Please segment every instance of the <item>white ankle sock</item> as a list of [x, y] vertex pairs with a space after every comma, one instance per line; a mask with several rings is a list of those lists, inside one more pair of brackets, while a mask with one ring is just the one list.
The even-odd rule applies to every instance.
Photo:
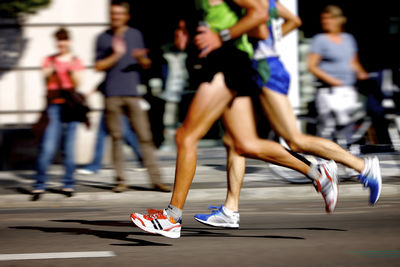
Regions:
[[182, 210], [170, 204], [169, 204], [166, 210], [168, 216], [174, 218], [177, 222], [182, 216]]

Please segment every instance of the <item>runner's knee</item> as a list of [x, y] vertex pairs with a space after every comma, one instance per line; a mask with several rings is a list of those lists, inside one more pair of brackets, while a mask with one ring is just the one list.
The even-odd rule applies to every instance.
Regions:
[[235, 143], [235, 147], [236, 153], [242, 156], [253, 156], [259, 154], [258, 147], [255, 142], [254, 142], [250, 140], [244, 140], [242, 141], [236, 141]]
[[177, 130], [175, 137], [175, 141], [178, 147], [188, 147], [193, 146], [196, 141], [196, 139], [191, 132], [186, 129], [183, 127], [179, 127]]

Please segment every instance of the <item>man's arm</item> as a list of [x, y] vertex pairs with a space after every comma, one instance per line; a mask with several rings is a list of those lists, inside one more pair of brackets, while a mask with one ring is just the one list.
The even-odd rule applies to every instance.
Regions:
[[[256, 27], [247, 32], [247, 35], [250, 37], [262, 40], [266, 39], [269, 35], [270, 34], [268, 29], [267, 27], [267, 23], [263, 23], [256, 26]], [[267, 0], [259, 0], [259, 2], [266, 11], [268, 15], [269, 4], [269, 1]]]
[[151, 67], [152, 63], [151, 59], [148, 56], [149, 49], [143, 48], [141, 49], [137, 48], [132, 51], [132, 57], [133, 57], [137, 60], [139, 65], [145, 70], [149, 69]]
[[300, 18], [278, 2], [276, 2], [277, 9], [278, 13], [278, 16], [284, 19], [284, 23], [282, 25], [282, 36], [284, 36], [302, 25], [302, 22]]
[[263, 3], [258, 0], [234, 0], [235, 3], [246, 10], [246, 14], [239, 20], [237, 24], [229, 28], [230, 36], [234, 39], [239, 37], [245, 33], [258, 26], [261, 24], [265, 24], [268, 20], [268, 3]]
[[[237, 24], [228, 29], [224, 30], [224, 35], [228, 37], [225, 39], [233, 39], [237, 38], [251, 30], [261, 24], [265, 24], [268, 19], [267, 9], [263, 6], [259, 0], [234, 0], [235, 3], [246, 10], [246, 14], [239, 20]], [[198, 48], [202, 51], [198, 57], [205, 57], [211, 52], [221, 47], [223, 42], [222, 38], [219, 34], [214, 32], [206, 26], [201, 26], [197, 29], [201, 32], [195, 36], [194, 41]]]
[[137, 47], [131, 51], [131, 55], [135, 60], [136, 58], [137, 62], [142, 68], [144, 70], [150, 69], [152, 64], [152, 60], [148, 57], [149, 49], [147, 48], [146, 47], [143, 35], [141, 31], [137, 30], [137, 36], [135, 37], [137, 42]]
[[[95, 63], [95, 69], [98, 71], [104, 71], [109, 69], [113, 67], [120, 59], [126, 52], [126, 45], [122, 37], [120, 36], [114, 36], [113, 40], [112, 41], [112, 46], [113, 52], [108, 56], [104, 58], [100, 59], [98, 59]], [[99, 42], [97, 45], [97, 51], [99, 51]]]

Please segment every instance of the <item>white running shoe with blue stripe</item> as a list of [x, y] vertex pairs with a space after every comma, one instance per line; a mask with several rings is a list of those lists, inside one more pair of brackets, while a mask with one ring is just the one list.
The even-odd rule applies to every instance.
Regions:
[[337, 166], [335, 162], [331, 160], [327, 161], [323, 160], [317, 166], [320, 176], [316, 179], [312, 181], [316, 190], [321, 193], [324, 199], [325, 205], [325, 209], [327, 213], [333, 213], [335, 209], [337, 204], [338, 194], [338, 185], [337, 170]]
[[224, 210], [223, 205], [219, 207], [211, 206], [207, 207], [212, 210], [211, 214], [195, 214], [194, 217], [198, 222], [211, 226], [217, 227], [234, 228], [239, 228], [240, 218], [240, 216], [238, 212], [233, 212], [233, 214], [232, 215], [228, 215]]
[[371, 205], [372, 205], [376, 204], [379, 199], [381, 193], [382, 187], [382, 180], [379, 159], [375, 156], [376, 157], [369, 158], [365, 158], [365, 167], [361, 174], [360, 174], [358, 178], [365, 188], [369, 188], [370, 190], [370, 194], [369, 201]]

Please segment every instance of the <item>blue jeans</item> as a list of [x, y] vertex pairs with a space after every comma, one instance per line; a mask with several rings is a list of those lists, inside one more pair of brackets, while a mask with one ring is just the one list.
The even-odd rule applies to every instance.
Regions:
[[[103, 111], [99, 125], [97, 135], [94, 157], [91, 163], [85, 166], [84, 169], [91, 171], [96, 172], [101, 168], [102, 164], [103, 155], [105, 142], [104, 141], [108, 134], [106, 127], [105, 118], [105, 114]], [[130, 125], [129, 119], [124, 115], [122, 115], [122, 127], [124, 138], [125, 143], [129, 145], [132, 149], [136, 155], [141, 165], [143, 165], [143, 161], [138, 142], [137, 137]]]
[[55, 104], [51, 104], [47, 109], [47, 114], [49, 118], [49, 123], [45, 131], [41, 141], [37, 163], [36, 183], [34, 185], [34, 189], [38, 189], [42, 190], [46, 189], [47, 174], [47, 170], [53, 160], [57, 150], [60, 140], [62, 140], [62, 148], [64, 160], [65, 173], [62, 180], [64, 184], [64, 188], [74, 188], [75, 181], [73, 176], [75, 169], [74, 153], [75, 135], [78, 122], [63, 123], [61, 120], [61, 105]]

